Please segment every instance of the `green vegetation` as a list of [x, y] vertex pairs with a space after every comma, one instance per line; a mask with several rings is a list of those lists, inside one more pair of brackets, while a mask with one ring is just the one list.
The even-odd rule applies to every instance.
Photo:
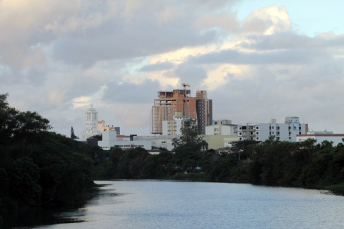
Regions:
[[337, 193], [344, 193], [344, 144], [333, 147], [331, 143], [326, 141], [319, 144], [312, 140], [308, 140], [304, 142], [291, 142], [279, 141], [272, 138], [264, 142], [250, 141], [239, 141], [234, 143], [233, 152], [229, 154], [219, 154], [211, 149], [207, 151], [207, 144], [197, 133], [197, 128], [193, 120], [188, 120], [182, 131], [183, 135], [178, 139], [173, 140], [174, 148], [173, 152], [164, 151], [158, 155], [151, 155], [142, 148], [138, 148], [124, 151], [117, 147], [112, 148], [109, 153], [109, 160], [100, 166], [98, 175], [103, 178], [132, 179], [160, 178], [165, 179], [181, 179], [202, 181], [249, 183], [263, 185], [327, 189]]
[[82, 193], [87, 189], [94, 185], [92, 179], [94, 167], [103, 160], [103, 153], [100, 148], [78, 142], [57, 134], [47, 131], [51, 128], [47, 119], [43, 118], [35, 112], [21, 112], [9, 106], [7, 102], [7, 94], [0, 96], [0, 208], [0, 219], [16, 212], [21, 208], [48, 206], [59, 206], [74, 205], [82, 200]]

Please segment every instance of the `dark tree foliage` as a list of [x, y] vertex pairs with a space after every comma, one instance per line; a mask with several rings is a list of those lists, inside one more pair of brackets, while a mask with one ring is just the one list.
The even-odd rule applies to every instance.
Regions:
[[27, 207], [65, 205], [73, 205], [80, 201], [82, 193], [93, 184], [92, 178], [93, 174], [93, 167], [103, 160], [103, 153], [100, 148], [87, 145], [48, 131], [51, 128], [48, 120], [42, 117], [38, 113], [29, 111], [23, 112], [19, 111], [9, 106], [7, 102], [8, 94], [0, 95], [0, 208], [0, 217], [14, 212], [19, 207]]

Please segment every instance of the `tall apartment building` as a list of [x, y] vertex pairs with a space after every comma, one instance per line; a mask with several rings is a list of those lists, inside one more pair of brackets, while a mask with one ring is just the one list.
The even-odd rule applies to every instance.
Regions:
[[212, 100], [207, 99], [207, 95], [206, 91], [197, 91], [197, 97], [190, 97], [190, 90], [188, 90], [184, 89], [176, 89], [172, 91], [158, 91], [158, 98], [154, 100], [154, 104], [152, 108], [152, 125], [151, 134], [163, 134], [163, 121], [170, 121], [174, 119], [174, 115], [178, 113], [178, 116], [183, 117], [187, 117], [192, 119], [196, 119], [199, 127], [199, 134], [205, 134], [205, 126], [211, 125], [212, 121]]
[[173, 120], [173, 115], [178, 112], [183, 116], [187, 116], [193, 119], [197, 119], [196, 112], [196, 98], [190, 96], [190, 90], [182, 89], [176, 89], [172, 91], [158, 91], [158, 99], [154, 99], [154, 104], [152, 108], [152, 127], [151, 134], [162, 134], [162, 122], [166, 120], [166, 121]]
[[196, 109], [197, 117], [198, 133], [204, 135], [206, 131], [206, 126], [212, 125], [212, 100], [208, 99], [207, 96], [207, 92], [203, 90], [199, 90], [201, 91], [196, 91]]
[[276, 119], [272, 119], [269, 123], [264, 123], [252, 124], [254, 123], [239, 124], [237, 128], [238, 136], [238, 140], [249, 140], [264, 141], [268, 139], [273, 135], [277, 140], [295, 142], [296, 140], [296, 135], [306, 134], [308, 130], [308, 124], [301, 124], [298, 117], [285, 117], [285, 123], [276, 123]]

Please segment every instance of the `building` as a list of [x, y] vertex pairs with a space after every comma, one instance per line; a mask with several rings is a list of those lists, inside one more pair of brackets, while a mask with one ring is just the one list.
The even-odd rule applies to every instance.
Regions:
[[309, 131], [311, 132], [307, 132], [307, 134], [301, 134], [296, 136], [296, 140], [297, 142], [301, 142], [306, 140], [308, 139], [312, 139], [316, 140], [316, 142], [320, 144], [321, 143], [324, 141], [328, 141], [333, 143], [332, 144], [333, 146], [337, 146], [339, 143], [343, 143], [344, 139], [344, 134], [333, 134], [333, 132], [331, 131]]
[[196, 109], [197, 117], [198, 133], [204, 135], [206, 130], [206, 126], [212, 125], [212, 100], [208, 99], [207, 96], [207, 92], [203, 90], [199, 90], [201, 91], [196, 91]]
[[98, 112], [94, 109], [92, 103], [90, 107], [86, 112], [85, 115], [84, 125], [85, 123], [86, 130], [82, 132], [82, 139], [86, 139], [92, 136], [100, 134], [100, 133], [98, 130]]
[[222, 120], [220, 121], [214, 121], [214, 125], [208, 126], [206, 128], [204, 139], [208, 144], [208, 148], [211, 149], [217, 149], [227, 147], [231, 147], [231, 143], [235, 141], [238, 141], [237, 130], [237, 125], [233, 124], [230, 120]]
[[105, 122], [104, 120], [100, 120], [102, 121], [98, 121], [98, 130], [101, 134], [104, 131], [110, 131], [108, 130], [116, 131], [117, 135], [120, 135], [120, 127], [114, 127], [113, 125], [111, 126], [107, 125], [106, 127]]
[[181, 112], [175, 112], [175, 115], [174, 115], [172, 120], [164, 120], [162, 123], [162, 135], [182, 135], [181, 130], [181, 129], [184, 125], [184, 121], [190, 118], [187, 116], [181, 116]]
[[158, 98], [154, 100], [154, 104], [151, 111], [152, 117], [152, 125], [151, 134], [163, 134], [163, 121], [169, 121], [174, 119], [175, 114], [181, 117], [188, 117], [197, 120], [200, 126], [199, 130], [200, 134], [205, 134], [205, 125], [210, 125], [212, 122], [212, 103], [210, 99], [208, 101], [206, 91], [198, 91], [197, 97], [190, 97], [190, 90], [186, 90], [187, 84], [183, 84], [184, 89], [176, 89], [172, 91], [158, 91]]
[[242, 124], [238, 125], [237, 130], [238, 137], [239, 141], [242, 140], [249, 140], [264, 141], [268, 139], [273, 136], [278, 140], [282, 141], [286, 141], [295, 142], [296, 140], [296, 135], [306, 134], [308, 130], [308, 124], [301, 124], [298, 117], [285, 117], [285, 123], [276, 123], [276, 119], [271, 119], [270, 123], [260, 123], [256, 124], [250, 123]]
[[133, 140], [134, 136], [125, 136], [117, 135], [116, 131], [112, 130], [108, 130], [110, 131], [104, 131], [102, 134], [102, 141], [98, 141], [98, 146], [102, 148], [104, 150], [110, 150], [110, 148], [114, 146], [118, 146], [123, 149], [127, 150], [128, 149], [139, 147], [143, 148], [147, 150], [151, 150], [152, 148], [152, 143], [151, 141], [143, 140]]
[[154, 104], [152, 108], [152, 127], [151, 134], [162, 134], [162, 122], [165, 121], [173, 120], [173, 115], [178, 112], [183, 116], [187, 116], [193, 119], [196, 119], [196, 98], [190, 97], [190, 90], [177, 89], [172, 91], [173, 92], [167, 91], [158, 91], [158, 99], [154, 99]]
[[231, 120], [222, 120], [220, 121], [214, 121], [214, 124], [206, 127], [206, 135], [237, 135], [237, 131], [238, 125], [234, 124], [232, 124]]
[[154, 136], [135, 136], [134, 139], [136, 141], [150, 141], [152, 144], [152, 148], [158, 149], [160, 148], [164, 148], [170, 151], [172, 151], [174, 147], [172, 144], [174, 142], [172, 141], [174, 138], [178, 138], [181, 136], [179, 135], [158, 135]]

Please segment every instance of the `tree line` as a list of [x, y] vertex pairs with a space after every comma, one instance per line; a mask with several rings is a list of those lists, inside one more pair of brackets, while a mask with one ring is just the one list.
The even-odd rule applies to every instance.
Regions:
[[144, 149], [138, 148], [125, 151], [118, 147], [112, 147], [108, 153], [109, 159], [98, 166], [98, 175], [103, 178], [128, 179], [183, 179], [203, 181], [248, 183], [264, 185], [327, 189], [339, 193], [344, 194], [344, 144], [340, 143], [336, 147], [327, 141], [320, 143], [310, 139], [303, 142], [290, 142], [277, 140], [273, 137], [263, 142], [250, 140], [233, 142], [231, 153], [220, 153], [212, 149], [207, 149], [207, 143], [198, 135], [194, 120], [188, 120], [182, 131], [182, 137], [173, 140], [174, 149], [170, 152], [162, 148], [160, 155], [151, 155]]
[[77, 142], [64, 136], [50, 132], [51, 127], [48, 120], [42, 117], [36, 112], [22, 112], [10, 106], [7, 101], [8, 94], [0, 94], [0, 224], [6, 216], [16, 213], [20, 208], [48, 206], [57, 206], [74, 205], [83, 199], [82, 193], [87, 189], [93, 185], [93, 173], [94, 167], [104, 159], [104, 154], [101, 148]]

